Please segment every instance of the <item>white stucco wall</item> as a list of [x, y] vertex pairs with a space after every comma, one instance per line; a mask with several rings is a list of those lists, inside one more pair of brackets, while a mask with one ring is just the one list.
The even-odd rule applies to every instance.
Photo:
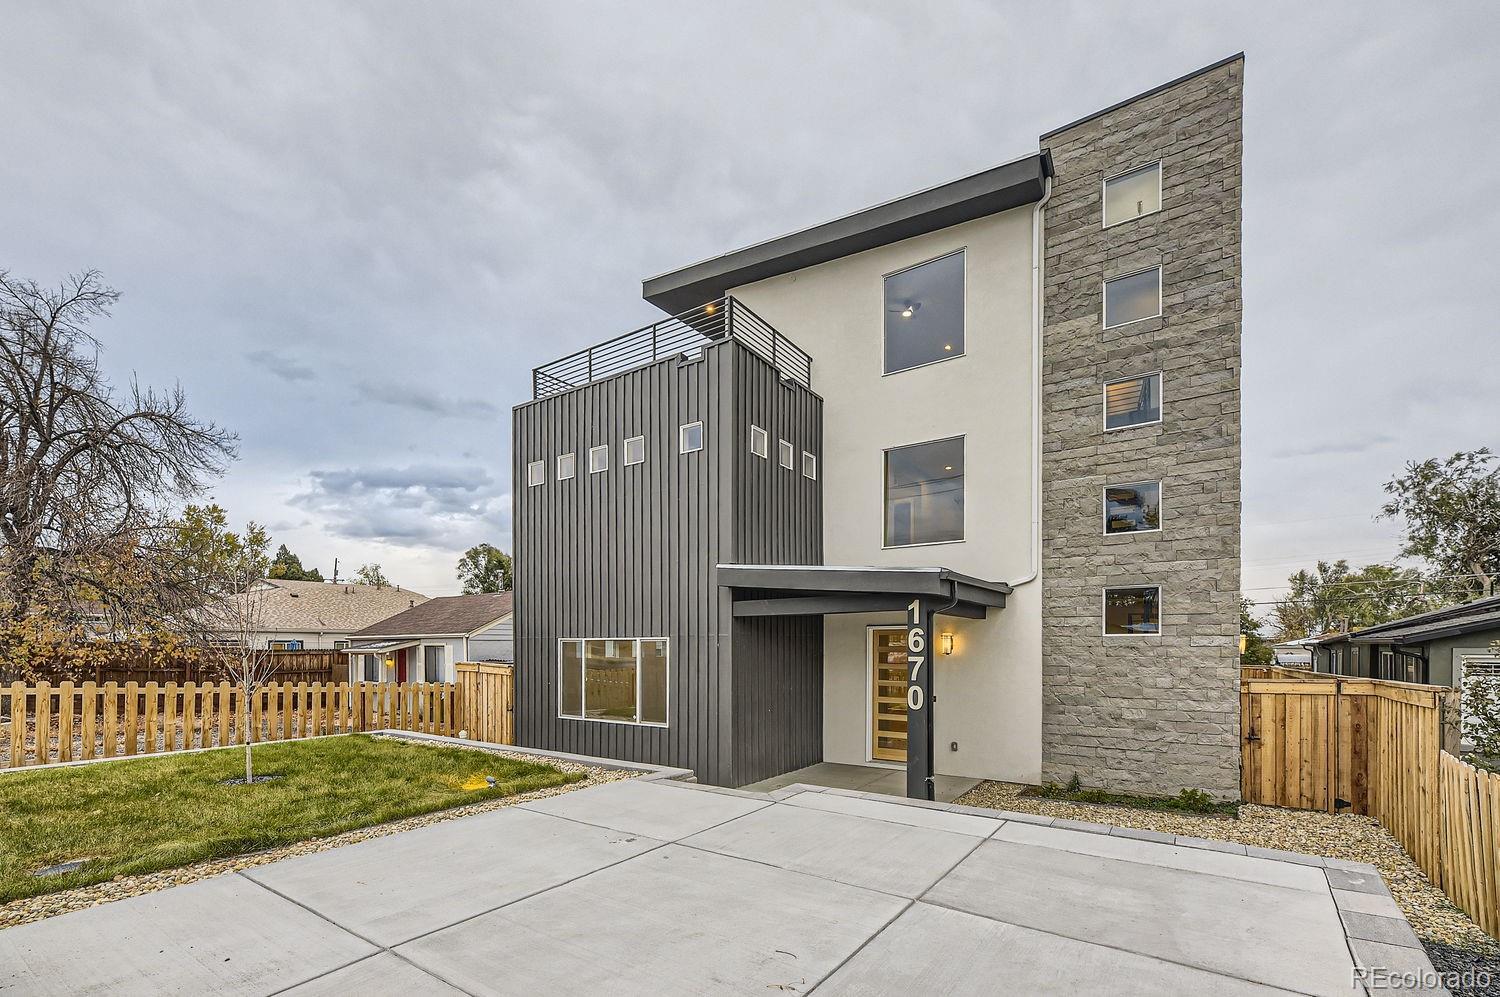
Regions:
[[[819, 455], [824, 494], [825, 564], [945, 567], [990, 580], [1011, 581], [1025, 577], [1031, 566], [1031, 507], [1036, 462], [1032, 447], [1032, 309], [1031, 208], [1027, 206], [743, 287], [731, 292], [813, 357], [812, 388], [824, 398], [824, 453]], [[940, 617], [938, 629], [955, 632], [955, 654], [937, 660], [934, 716], [937, 772], [1036, 783], [1041, 769], [1041, 620], [1039, 583], [1018, 587], [1006, 608], [983, 622]], [[963, 356], [883, 377], [884, 275], [965, 248], [965, 352]], [[884, 449], [955, 436], [965, 436], [965, 541], [882, 550]], [[825, 760], [858, 763], [869, 760], [867, 624], [901, 622], [900, 614], [827, 616], [825, 623]]]

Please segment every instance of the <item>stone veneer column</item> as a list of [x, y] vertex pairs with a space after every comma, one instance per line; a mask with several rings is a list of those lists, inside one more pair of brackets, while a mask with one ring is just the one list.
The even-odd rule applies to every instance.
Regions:
[[[1241, 131], [1243, 59], [1238, 57], [1101, 115], [1042, 137], [1057, 170], [1046, 214], [1043, 430], [1043, 777], [1126, 791], [1174, 794], [1184, 788], [1199, 788], [1221, 798], [1239, 796], [1238, 617], [1240, 539]], [[1105, 331], [1101, 316], [1102, 279], [1159, 264], [1163, 267], [1163, 317]], [[1163, 371], [1163, 422], [1105, 434], [1102, 428], [1102, 385], [1106, 380]], [[1162, 480], [1161, 532], [1102, 537], [1102, 489], [1107, 483]], [[1106, 586], [1150, 584], [1162, 588], [1162, 634], [1149, 637], [1102, 637], [1101, 590]], [[1107, 175], [1162, 160], [1162, 211], [1102, 229], [1102, 181]]]

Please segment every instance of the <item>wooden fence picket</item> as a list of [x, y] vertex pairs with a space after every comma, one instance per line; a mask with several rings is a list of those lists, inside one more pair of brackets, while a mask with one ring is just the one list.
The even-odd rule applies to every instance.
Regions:
[[26, 734], [26, 722], [29, 711], [27, 704], [29, 689], [19, 681], [10, 686], [10, 702], [11, 714], [9, 763], [11, 767], [20, 767], [25, 756]]
[[15, 768], [37, 763], [154, 754], [242, 743], [247, 735], [254, 743], [387, 729], [454, 735], [465, 729], [474, 739], [513, 744], [513, 674], [509, 666], [486, 665], [482, 674], [460, 671], [457, 683], [304, 682], [263, 684], [246, 697], [242, 688], [224, 680], [215, 683], [95, 682], [25, 685], [19, 682], [0, 688], [0, 705], [9, 704], [9, 723], [0, 728], [0, 739], [10, 743], [0, 748], [0, 760]]

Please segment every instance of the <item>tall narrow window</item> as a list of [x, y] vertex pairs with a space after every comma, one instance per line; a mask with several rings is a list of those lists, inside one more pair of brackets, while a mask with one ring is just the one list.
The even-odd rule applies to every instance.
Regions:
[[884, 544], [888, 547], [959, 541], [964, 539], [964, 438], [954, 438], [890, 449], [885, 452], [885, 513]]
[[1103, 186], [1103, 226], [1107, 227], [1145, 215], [1159, 211], [1161, 206], [1161, 164], [1157, 162], [1120, 173], [1105, 180]]
[[763, 459], [768, 459], [769, 439], [767, 431], [760, 427], [752, 425], [750, 429], [750, 448], [753, 455]]
[[704, 448], [703, 422], [694, 422], [680, 427], [680, 453], [685, 454], [700, 451]]
[[1104, 427], [1107, 431], [1160, 422], [1162, 418], [1162, 373], [1156, 373], [1105, 382], [1103, 390]]
[[625, 439], [623, 461], [624, 465], [629, 466], [643, 463], [645, 459], [645, 440], [643, 435]]
[[802, 454], [802, 473], [804, 477], [815, 480], [817, 477], [817, 459], [813, 454], [804, 451]]
[[1161, 286], [1162, 268], [1158, 266], [1106, 280], [1103, 286], [1103, 323], [1105, 328], [1111, 328], [1162, 315]]
[[1103, 595], [1103, 631], [1105, 635], [1126, 636], [1158, 635], [1161, 629], [1160, 612], [1160, 587], [1122, 587], [1105, 589]]
[[576, 454], [572, 452], [560, 455], [557, 459], [556, 474], [558, 480], [567, 480], [575, 477], [576, 469]]
[[534, 487], [544, 484], [546, 479], [545, 474], [545, 461], [541, 460], [528, 462], [527, 469], [527, 481], [528, 487]]
[[1103, 531], [1105, 535], [1124, 533], [1158, 531], [1161, 527], [1161, 485], [1159, 480], [1118, 485], [1112, 485], [1104, 487]]
[[609, 449], [607, 444], [589, 448], [589, 470], [591, 474], [607, 471], [609, 464]]
[[964, 351], [964, 314], [965, 254], [961, 250], [889, 275], [884, 279], [884, 373], [889, 374], [962, 355]]
[[779, 440], [779, 458], [778, 462], [781, 467], [789, 470], [795, 468], [795, 462], [796, 450], [791, 442], [784, 440]]
[[666, 638], [607, 638], [585, 639], [570, 638], [559, 641], [559, 716], [619, 723], [665, 725], [668, 721], [668, 689], [669, 665], [668, 642]]
[[424, 645], [423, 650], [424, 682], [438, 682], [442, 681], [444, 647], [433, 645]]

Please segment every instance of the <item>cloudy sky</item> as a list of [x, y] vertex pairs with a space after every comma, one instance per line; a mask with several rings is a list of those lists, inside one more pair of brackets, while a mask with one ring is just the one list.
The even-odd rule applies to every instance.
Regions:
[[457, 591], [452, 562], [472, 542], [509, 543], [509, 407], [527, 397], [531, 366], [656, 318], [639, 296], [642, 277], [1033, 152], [1040, 132], [1239, 50], [1247, 51], [1245, 143], [1244, 588], [1266, 599], [1290, 571], [1319, 557], [1375, 562], [1396, 552], [1395, 528], [1372, 522], [1384, 482], [1407, 461], [1500, 442], [1500, 346], [1493, 302], [1500, 231], [1500, 140], [1494, 128], [1500, 91], [1500, 4], [1485, 2], [1312, 4], [868, 3], [135, 3], [2, 0], [0, 63], [6, 147], [0, 158], [0, 268], [47, 282], [94, 267], [125, 294], [102, 333], [116, 377], [183, 385], [195, 410], [240, 434], [242, 458], [212, 492], [236, 520], [253, 516], [323, 573], [378, 561], [395, 581], [434, 595]]

